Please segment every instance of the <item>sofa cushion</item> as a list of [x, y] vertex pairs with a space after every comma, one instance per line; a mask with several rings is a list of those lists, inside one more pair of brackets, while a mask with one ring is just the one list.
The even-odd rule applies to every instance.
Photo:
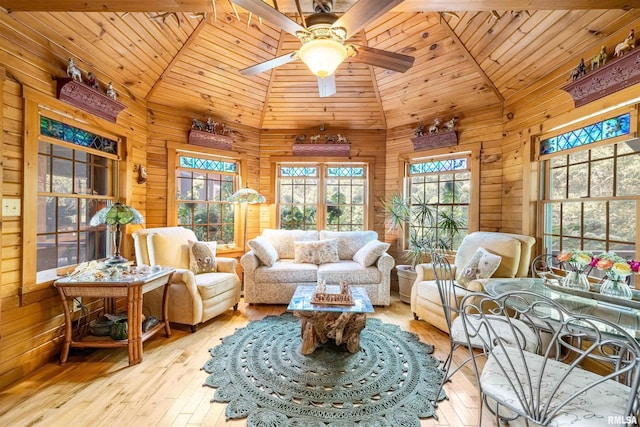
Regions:
[[355, 253], [367, 243], [378, 238], [377, 232], [373, 231], [333, 231], [323, 230], [319, 232], [319, 239], [331, 239], [335, 238], [338, 239], [338, 254], [340, 260], [353, 260]]
[[381, 242], [378, 240], [372, 240], [367, 243], [354, 254], [353, 260], [360, 264], [364, 267], [368, 267], [374, 264], [379, 257], [389, 249], [390, 245], [389, 243]]
[[476, 252], [478, 248], [482, 247], [494, 254], [502, 257], [500, 265], [492, 277], [504, 277], [502, 278], [514, 277], [518, 271], [521, 252], [521, 243], [519, 240], [500, 233], [480, 232], [475, 232], [466, 236], [461, 243], [456, 253], [455, 264], [457, 268], [463, 268], [469, 261]]
[[279, 258], [278, 253], [274, 247], [269, 240], [261, 236], [259, 236], [247, 242], [250, 248], [251, 248], [261, 262], [267, 266], [271, 268]]
[[338, 284], [343, 281], [347, 281], [349, 285], [377, 283], [381, 280], [380, 273], [377, 267], [373, 266], [369, 267], [363, 267], [360, 263], [353, 261], [341, 261], [337, 263], [322, 264], [318, 266], [318, 280], [325, 280], [330, 284]]
[[262, 237], [266, 238], [273, 246], [277, 252], [279, 259], [294, 259], [294, 241], [318, 241], [318, 231], [294, 230], [264, 229], [262, 233]]
[[327, 240], [309, 241], [298, 241], [294, 242], [294, 256], [295, 262], [300, 263], [322, 264], [339, 262], [338, 253], [338, 244], [337, 239], [325, 239]]
[[207, 300], [229, 291], [235, 289], [236, 285], [236, 279], [237, 277], [235, 273], [228, 273], [216, 272], [214, 273], [205, 273], [195, 276], [198, 292], [203, 300]]
[[189, 247], [190, 269], [196, 274], [216, 272], [216, 250], [217, 242], [202, 242], [190, 240], [188, 243]]
[[457, 278], [457, 283], [462, 286], [466, 287], [470, 281], [477, 279], [482, 279], [489, 278], [499, 267], [502, 257], [495, 255], [480, 247], [461, 270]]
[[292, 259], [286, 260], [279, 260], [271, 267], [264, 266], [258, 267], [255, 271], [255, 281], [258, 283], [289, 283], [308, 282], [317, 283], [317, 276], [318, 266], [314, 264], [304, 263], [297, 263]]

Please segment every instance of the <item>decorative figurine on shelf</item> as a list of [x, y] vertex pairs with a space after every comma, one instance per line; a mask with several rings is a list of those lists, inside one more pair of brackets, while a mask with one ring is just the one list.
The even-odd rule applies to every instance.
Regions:
[[590, 66], [590, 71], [593, 71], [601, 66], [605, 65], [606, 62], [608, 57], [607, 53], [606, 46], [602, 45], [600, 52], [597, 55], [592, 58]]
[[349, 286], [347, 281], [341, 281], [340, 284], [340, 293], [344, 295], [348, 294], [349, 292]]
[[209, 117], [207, 118], [206, 127], [206, 131], [210, 133], [215, 133], [217, 129], [217, 122], [213, 122], [211, 118]]
[[93, 89], [95, 90], [99, 90], [99, 85], [95, 76], [92, 72], [88, 72], [87, 75], [87, 85]]
[[454, 131], [455, 129], [455, 122], [457, 121], [457, 117], [454, 117], [449, 120], [450, 121], [445, 122], [444, 126], [444, 130], [447, 131]]
[[220, 123], [220, 128], [218, 132], [221, 135], [227, 136], [231, 134], [231, 129], [226, 126], [226, 124], [222, 123], [221, 125]]
[[586, 69], [586, 68], [583, 57], [577, 67], [571, 72], [570, 76], [573, 81], [575, 81], [581, 77], [581, 76], [585, 76], [587, 74]]
[[310, 141], [313, 145], [314, 144], [318, 143], [321, 135], [318, 134], [310, 137]]
[[66, 72], [68, 77], [72, 78], [74, 81], [83, 82], [80, 69], [75, 65], [73, 58], [69, 58]]
[[347, 144], [348, 142], [347, 138], [340, 134], [337, 134], [336, 139], [336, 143], [339, 144]]
[[634, 29], [631, 29], [629, 33], [626, 38], [615, 47], [614, 57], [618, 57], [629, 51], [635, 47], [635, 36]]
[[205, 123], [202, 122], [196, 118], [193, 118], [192, 122], [192, 126], [191, 128], [195, 130], [205, 131], [206, 129], [206, 127]]
[[113, 86], [112, 82], [110, 82], [107, 87], [106, 92], [107, 97], [108, 97], [114, 100], [117, 100], [117, 94]]
[[415, 129], [414, 134], [415, 137], [420, 137], [424, 135], [424, 125], [420, 125]]
[[437, 117], [434, 121], [433, 125], [429, 127], [429, 133], [431, 134], [439, 133], [440, 121]]

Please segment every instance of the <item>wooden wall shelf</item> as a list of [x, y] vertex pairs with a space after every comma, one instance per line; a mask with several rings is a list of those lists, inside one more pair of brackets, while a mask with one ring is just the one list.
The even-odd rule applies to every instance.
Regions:
[[640, 83], [640, 49], [634, 49], [619, 58], [614, 58], [596, 70], [563, 87], [562, 90], [566, 91], [574, 99], [575, 107], [579, 107], [600, 98], [604, 97], [627, 87]]
[[424, 135], [412, 138], [411, 140], [414, 146], [414, 151], [418, 151], [446, 147], [458, 145], [458, 138], [457, 131], [452, 130], [450, 131], [441, 131], [436, 133]]
[[57, 98], [67, 103], [84, 110], [92, 114], [115, 123], [118, 115], [127, 106], [115, 100], [81, 82], [75, 81], [70, 78], [57, 78], [57, 87], [56, 94]]
[[189, 144], [202, 146], [221, 149], [228, 150], [232, 150], [233, 139], [232, 137], [194, 129], [189, 130], [188, 142]]
[[293, 155], [298, 156], [332, 156], [349, 157], [351, 144], [313, 144], [293, 144]]

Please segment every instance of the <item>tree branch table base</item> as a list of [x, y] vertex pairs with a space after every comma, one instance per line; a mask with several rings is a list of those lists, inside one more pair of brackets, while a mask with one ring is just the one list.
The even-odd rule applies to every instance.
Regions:
[[[297, 317], [301, 319], [301, 331], [302, 343], [300, 352], [304, 355], [312, 354], [320, 344], [324, 344], [331, 340], [337, 345], [345, 345], [347, 350], [352, 353], [359, 351], [360, 333], [366, 325], [366, 313], [374, 312], [373, 307], [364, 288], [360, 287], [351, 287], [355, 305], [345, 305], [311, 304], [311, 298], [316, 286], [308, 285], [302, 285], [297, 288], [292, 298], [288, 308]], [[333, 285], [328, 285], [326, 289], [330, 290]]]

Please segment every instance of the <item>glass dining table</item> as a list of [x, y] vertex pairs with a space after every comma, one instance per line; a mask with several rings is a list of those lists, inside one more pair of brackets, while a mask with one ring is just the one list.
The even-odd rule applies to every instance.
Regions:
[[494, 297], [510, 291], [522, 290], [547, 297], [572, 312], [587, 314], [613, 322], [621, 326], [632, 336], [640, 341], [640, 301], [635, 300], [624, 300], [613, 297], [603, 296], [596, 292], [576, 291], [567, 289], [539, 278], [512, 278], [508, 279], [493, 279], [485, 283], [485, 292]]

